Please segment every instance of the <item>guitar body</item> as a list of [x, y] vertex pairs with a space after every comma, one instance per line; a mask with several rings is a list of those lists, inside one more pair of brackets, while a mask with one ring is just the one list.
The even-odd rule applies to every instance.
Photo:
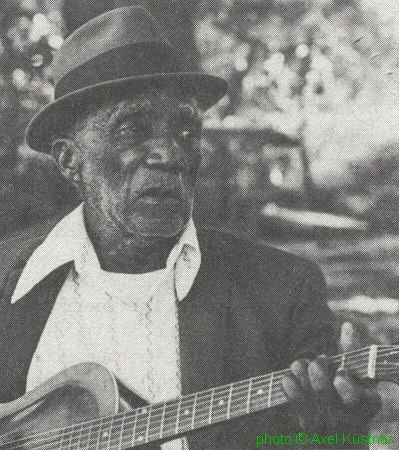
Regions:
[[[111, 416], [118, 412], [147, 405], [142, 399], [134, 394], [117, 381], [113, 374], [101, 365], [93, 363], [83, 363], [72, 367], [58, 374], [28, 393], [13, 402], [0, 405], [0, 448], [7, 448], [4, 443], [27, 438], [26, 443], [17, 449], [33, 448], [35, 443], [29, 440], [29, 436], [49, 430], [62, 428], [101, 417]], [[159, 446], [145, 446], [146, 449], [159, 449]], [[65, 442], [65, 448], [70, 448]]]

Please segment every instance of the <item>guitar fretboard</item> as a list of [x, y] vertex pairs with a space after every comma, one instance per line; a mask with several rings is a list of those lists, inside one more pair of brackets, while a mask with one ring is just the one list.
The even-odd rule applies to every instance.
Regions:
[[184, 396], [179, 399], [154, 404], [108, 418], [100, 419], [84, 425], [80, 424], [65, 432], [60, 449], [80, 448], [89, 449], [125, 449], [160, 439], [164, 439], [184, 434], [202, 427], [263, 410], [287, 402], [281, 383], [283, 376], [289, 371], [283, 371], [275, 374], [271, 374], [266, 377], [251, 379]]
[[[159, 440], [176, 437], [197, 429], [210, 425], [264, 410], [287, 402], [287, 398], [282, 387], [282, 380], [289, 370], [285, 370], [237, 382], [189, 395], [162, 403], [158, 403], [129, 412], [119, 414], [111, 418], [99, 419], [83, 426], [79, 425], [74, 429], [68, 430], [64, 438], [61, 449], [77, 448], [92, 449], [124, 449]], [[359, 368], [359, 356], [355, 359], [358, 375], [367, 376], [369, 352], [363, 354], [364, 364]], [[344, 365], [351, 369], [351, 359], [342, 355], [332, 359], [335, 366]]]
[[[204, 427], [264, 410], [288, 402], [282, 386], [282, 380], [289, 371], [288, 369], [256, 377], [188, 395], [175, 399], [107, 417], [92, 420], [61, 429], [49, 431], [0, 445], [0, 449], [11, 450], [21, 449], [48, 450], [77, 450], [81, 449], [90, 450], [121, 450], [164, 439], [168, 440]], [[336, 370], [341, 365], [360, 376], [374, 378], [376, 371], [388, 375], [394, 370], [385, 359], [376, 369], [377, 353], [377, 345], [371, 347], [332, 357], [330, 361]], [[379, 351], [381, 356], [385, 356], [399, 353], [399, 349], [388, 346]]]

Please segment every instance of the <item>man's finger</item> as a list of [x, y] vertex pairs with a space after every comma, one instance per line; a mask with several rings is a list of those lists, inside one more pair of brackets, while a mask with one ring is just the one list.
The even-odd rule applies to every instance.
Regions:
[[309, 364], [308, 370], [309, 378], [310, 383], [312, 388], [315, 392], [326, 392], [333, 391], [333, 378], [331, 370], [329, 366], [328, 358], [324, 355], [321, 355]]
[[345, 405], [350, 405], [360, 401], [360, 400], [364, 394], [363, 393], [364, 388], [363, 388], [350, 377], [345, 370], [340, 370], [337, 374], [334, 380], [334, 385], [338, 393], [342, 400]]
[[288, 398], [291, 402], [302, 402], [304, 398], [304, 394], [303, 389], [299, 381], [296, 376], [291, 373], [285, 376], [282, 380], [282, 386]]
[[338, 420], [342, 403], [334, 387], [333, 381], [334, 375], [332, 367], [330, 366], [328, 358], [324, 355], [317, 358], [309, 364], [308, 370], [310, 383], [314, 392], [316, 415], [319, 426], [330, 426], [334, 428]]
[[347, 412], [351, 413], [368, 421], [378, 413], [381, 408], [381, 399], [380, 395], [376, 389], [367, 389], [357, 382], [344, 371], [340, 371], [334, 379], [334, 385], [338, 394], [346, 406]]
[[360, 339], [358, 333], [350, 322], [345, 322], [342, 326], [341, 331], [340, 346], [343, 353], [349, 352], [361, 348], [361, 344]]
[[308, 370], [309, 360], [304, 359], [300, 359], [293, 362], [290, 367], [292, 372], [298, 380], [300, 383], [304, 391], [309, 391], [311, 388], [311, 383], [310, 385]]

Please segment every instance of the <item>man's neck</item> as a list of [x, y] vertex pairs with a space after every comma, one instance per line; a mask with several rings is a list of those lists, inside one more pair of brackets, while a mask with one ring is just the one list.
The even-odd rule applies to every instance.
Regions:
[[93, 217], [90, 212], [84, 209], [85, 226], [89, 237], [95, 250], [102, 269], [111, 272], [137, 274], [151, 272], [165, 268], [168, 257], [171, 251], [178, 241], [183, 232], [171, 237], [152, 237], [148, 238], [141, 236], [126, 235], [112, 224], [99, 221], [97, 217]]

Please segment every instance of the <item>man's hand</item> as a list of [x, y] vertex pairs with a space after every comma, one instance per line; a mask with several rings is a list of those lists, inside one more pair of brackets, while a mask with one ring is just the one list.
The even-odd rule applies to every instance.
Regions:
[[[298, 360], [291, 364], [291, 373], [283, 379], [283, 388], [291, 404], [291, 411], [299, 420], [301, 427], [306, 431], [310, 433], [326, 431], [331, 432], [346, 424], [346, 429], [350, 425], [355, 432], [358, 427], [365, 427], [380, 409], [381, 405], [380, 397], [375, 388], [367, 388], [348, 374], [345, 368], [341, 368], [335, 372], [330, 365], [326, 356], [322, 355], [313, 361], [303, 360]], [[341, 336], [341, 348], [344, 353], [360, 348], [360, 343], [357, 335], [351, 323], [347, 322], [342, 325]]]

